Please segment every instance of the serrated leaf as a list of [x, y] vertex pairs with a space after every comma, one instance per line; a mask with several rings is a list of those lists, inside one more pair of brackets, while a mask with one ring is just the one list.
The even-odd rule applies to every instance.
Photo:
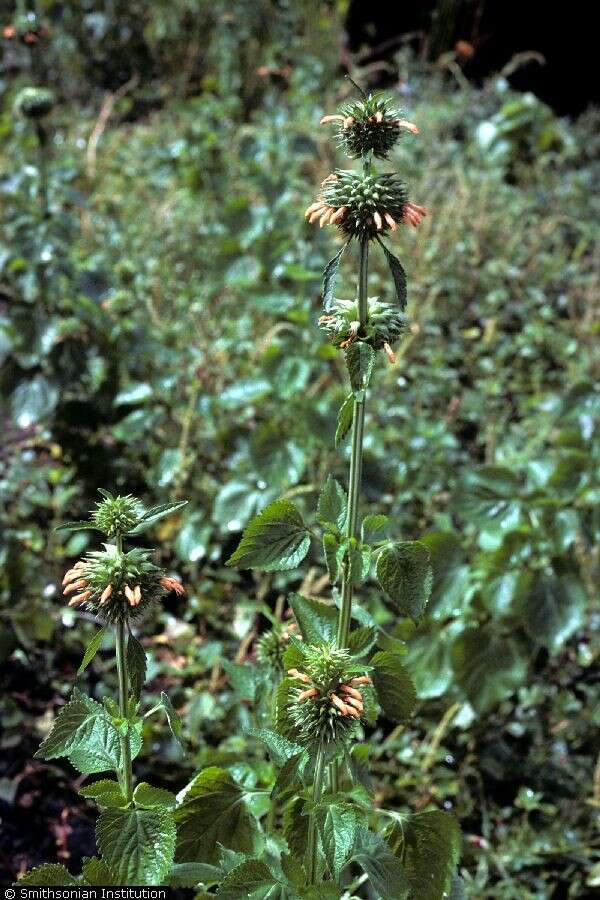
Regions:
[[399, 860], [393, 853], [382, 837], [362, 827], [358, 827], [355, 846], [352, 857], [363, 869], [367, 875], [376, 896], [381, 900], [408, 900], [410, 893], [410, 886], [404, 874], [403, 868]]
[[340, 542], [338, 536], [331, 532], [325, 532], [323, 536], [323, 547], [325, 560], [329, 579], [332, 584], [335, 584], [339, 578], [340, 572], [340, 563], [338, 553], [340, 546]]
[[355, 395], [368, 387], [372, 372], [375, 358], [375, 351], [370, 345], [363, 342], [355, 342], [350, 346], [346, 352], [346, 361], [352, 388]]
[[350, 394], [344, 401], [338, 412], [335, 439], [335, 448], [339, 447], [350, 430], [352, 425], [354, 412], [354, 403], [355, 401], [354, 394]]
[[332, 641], [337, 633], [338, 612], [336, 608], [319, 601], [303, 597], [299, 594], [292, 594], [289, 598], [289, 604], [294, 614], [304, 641], [310, 644], [319, 644]]
[[109, 869], [116, 877], [119, 884], [140, 886], [160, 884], [169, 872], [173, 862], [175, 848], [176, 834], [175, 824], [172, 813], [164, 809], [131, 809], [125, 810], [107, 809], [100, 813], [96, 828], [97, 844], [101, 854]]
[[178, 828], [177, 862], [197, 861], [212, 863], [218, 862], [220, 852], [219, 845], [244, 853], [251, 854], [260, 851], [262, 844], [256, 820], [244, 803], [245, 792], [226, 771], [217, 767], [211, 767], [199, 773], [181, 795], [181, 806], [174, 812]]
[[349, 804], [331, 803], [326, 810], [320, 810], [317, 815], [317, 822], [324, 852], [328, 867], [334, 879], [338, 881], [341, 872], [347, 863], [354, 847], [358, 823], [356, 811]]
[[528, 660], [515, 639], [509, 636], [503, 636], [494, 628], [489, 625], [465, 630], [455, 641], [452, 647], [452, 664], [455, 677], [471, 703], [478, 712], [485, 712], [518, 689], [526, 680], [528, 669]]
[[286, 793], [297, 785], [301, 778], [302, 772], [304, 767], [308, 761], [308, 753], [304, 750], [302, 750], [288, 758], [278, 771], [276, 778], [275, 783], [271, 792], [271, 798], [273, 799]]
[[79, 883], [76, 878], [72, 876], [64, 866], [59, 864], [46, 864], [35, 868], [24, 874], [15, 884], [17, 887], [28, 886], [38, 886], [59, 887], [75, 885]]
[[343, 253], [347, 246], [348, 242], [342, 246], [331, 260], [327, 264], [323, 273], [322, 296], [324, 309], [328, 311], [334, 298], [335, 282], [341, 258]]
[[379, 515], [375, 514], [366, 516], [363, 520], [361, 526], [361, 537], [363, 543], [368, 543], [375, 540], [381, 540], [389, 523], [389, 517], [385, 515]]
[[385, 245], [378, 237], [378, 241], [384, 252], [391, 273], [394, 281], [397, 299], [401, 310], [405, 311], [407, 303], [407, 280], [405, 271], [400, 261]]
[[[35, 754], [36, 758], [50, 759], [67, 756], [73, 765], [86, 775], [113, 769], [119, 771], [121, 763], [121, 748], [119, 735], [104, 707], [75, 688], [70, 702], [61, 709], [49, 734]], [[132, 758], [136, 756], [141, 747], [141, 739], [136, 732], [131, 732]]]
[[412, 714], [416, 703], [416, 694], [414, 686], [409, 674], [397, 655], [389, 651], [378, 651], [369, 662], [372, 667], [371, 676], [379, 704], [388, 718], [400, 722], [406, 721]]
[[229, 682], [237, 698], [243, 701], [255, 702], [257, 691], [261, 681], [261, 674], [257, 667], [249, 663], [238, 664], [225, 659], [222, 664], [225, 671], [228, 677]]
[[128, 534], [134, 535], [142, 533], [148, 528], [152, 526], [165, 517], [172, 514], [187, 505], [187, 500], [180, 501], [162, 504], [153, 507], [143, 514], [138, 523]]
[[147, 809], [161, 808], [166, 809], [174, 809], [176, 802], [176, 797], [172, 792], [165, 789], [155, 787], [145, 782], [141, 782], [136, 787], [133, 794], [133, 801], [138, 808]]
[[581, 581], [574, 575], [558, 575], [542, 573], [532, 581], [531, 588], [519, 599], [520, 613], [523, 617], [526, 630], [532, 639], [537, 643], [548, 648], [549, 652], [556, 652], [583, 624], [587, 598], [585, 588]]
[[210, 885], [217, 883], [222, 878], [222, 873], [219, 867], [203, 863], [177, 863], [173, 865], [168, 879], [170, 887], [196, 887], [199, 883]]
[[73, 521], [64, 523], [56, 527], [55, 531], [65, 530], [75, 532], [84, 530], [99, 531], [101, 530], [97, 528], [88, 520], [81, 520], [77, 521]]
[[147, 662], [146, 654], [142, 645], [134, 636], [129, 632], [126, 653], [126, 663], [130, 684], [131, 693], [136, 700], [140, 699], [142, 688], [146, 678]]
[[320, 523], [324, 525], [328, 525], [341, 532], [343, 529], [346, 521], [348, 500], [345, 490], [331, 474], [329, 474], [319, 496], [317, 511], [317, 517]]
[[296, 798], [284, 808], [283, 825], [284, 837], [291, 851], [297, 859], [301, 859], [305, 858], [309, 818], [304, 812], [305, 801], [301, 798]]
[[80, 789], [79, 794], [85, 798], [93, 800], [101, 807], [107, 807], [118, 808], [126, 806], [128, 801], [122, 792], [120, 785], [115, 781], [111, 779], [101, 779]]
[[429, 551], [424, 545], [416, 541], [398, 542], [383, 548], [377, 559], [376, 572], [378, 581], [399, 612], [414, 619], [418, 619], [423, 613], [431, 592], [433, 577]]
[[361, 656], [371, 649], [374, 645], [377, 639], [377, 628], [370, 626], [363, 626], [352, 631], [349, 637], [348, 648], [353, 656]]
[[456, 821], [451, 814], [438, 810], [413, 814], [403, 823], [399, 853], [413, 895], [421, 900], [438, 900], [450, 891], [460, 856], [460, 830]]
[[94, 886], [111, 886], [116, 884], [112, 874], [103, 860], [94, 857], [83, 862], [82, 871], [82, 875], [87, 885]]
[[107, 628], [106, 626], [98, 630], [93, 637], [86, 648], [82, 661], [77, 672], [78, 676], [82, 674], [93, 659], [98, 651], [107, 632]]
[[291, 570], [297, 567], [307, 554], [310, 544], [310, 537], [301, 515], [294, 504], [286, 500], [277, 500], [270, 504], [246, 526], [239, 546], [225, 565], [231, 566], [235, 565], [241, 568], [257, 568], [266, 572]]
[[279, 766], [283, 765], [288, 760], [303, 749], [299, 746], [281, 735], [277, 732], [269, 729], [249, 729], [247, 733], [258, 740], [265, 744], [275, 764]]

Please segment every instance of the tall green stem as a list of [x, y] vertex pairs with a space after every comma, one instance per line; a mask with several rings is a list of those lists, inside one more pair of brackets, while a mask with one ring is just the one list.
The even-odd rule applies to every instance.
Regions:
[[[308, 885], [315, 884], [317, 869], [317, 836], [316, 815], [314, 809], [309, 816], [307, 839], [306, 864]], [[322, 747], [319, 747], [316, 758], [313, 785], [313, 803], [318, 803], [322, 796], [324, 784], [325, 766], [325, 755]]]
[[[348, 538], [358, 538], [358, 519], [362, 467], [366, 392], [361, 392], [357, 398], [355, 394], [353, 409], [352, 437], [346, 529], [346, 536]], [[337, 645], [341, 648], [347, 647], [349, 641], [353, 596], [353, 585], [348, 557], [345, 558], [342, 572], [341, 605], [337, 636]], [[368, 238], [362, 238], [360, 249], [358, 295], [359, 319], [361, 327], [366, 324], [368, 313], [367, 291], [368, 287], [368, 261], [369, 245]], [[330, 769], [331, 789], [334, 794], [339, 791], [339, 768], [337, 760], [333, 760]]]
[[[348, 539], [358, 537], [358, 521], [360, 490], [362, 470], [365, 409], [365, 395], [362, 391], [354, 400], [348, 501], [346, 527], [346, 535]], [[342, 575], [342, 598], [337, 637], [337, 645], [342, 648], [347, 647], [349, 637], [353, 595], [353, 588], [348, 557], [345, 558]], [[359, 317], [360, 325], [364, 326], [367, 321], [368, 254], [369, 250], [368, 238], [363, 238], [360, 247], [358, 297]]]
[[[129, 687], [126, 660], [126, 646], [125, 623], [124, 619], [118, 619], [116, 626], [116, 658], [118, 678], [118, 697], [119, 713], [122, 718], [128, 718], [128, 709]], [[120, 774], [123, 791], [128, 801], [131, 799], [133, 781], [130, 737], [128, 733], [120, 736], [122, 770]], [[116, 541], [118, 549], [122, 551], [122, 540], [119, 536]]]

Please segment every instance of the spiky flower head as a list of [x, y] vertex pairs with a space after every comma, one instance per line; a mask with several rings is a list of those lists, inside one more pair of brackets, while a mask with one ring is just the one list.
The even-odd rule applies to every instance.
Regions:
[[131, 495], [118, 496], [114, 497], [104, 491], [104, 499], [96, 504], [96, 508], [91, 514], [91, 520], [92, 526], [103, 532], [107, 537], [111, 538], [127, 533], [140, 521], [141, 513], [141, 506], [139, 501]]
[[184, 588], [178, 581], [165, 575], [164, 571], [154, 564], [150, 550], [136, 548], [126, 553], [122, 551], [115, 544], [105, 543], [103, 551], [92, 551], [70, 569], [63, 578], [63, 594], [70, 597], [69, 606], [83, 606], [90, 611], [100, 613], [107, 621], [114, 622], [138, 617], [153, 603], [173, 590], [183, 594]]
[[277, 723], [298, 743], [313, 747], [346, 742], [356, 734], [358, 725], [365, 711], [365, 699], [362, 692], [371, 683], [363, 665], [355, 663], [347, 650], [337, 648], [334, 644], [304, 645], [293, 642], [302, 659], [301, 668], [292, 667], [288, 671], [288, 678], [282, 683], [283, 709]]
[[391, 361], [394, 361], [392, 346], [406, 329], [407, 319], [400, 311], [397, 304], [391, 304], [374, 297], [368, 298], [367, 321], [363, 327], [360, 323], [358, 299], [352, 300], [334, 299], [328, 309], [328, 313], [319, 318], [319, 324], [331, 337], [334, 344], [342, 349], [346, 349], [355, 341], [368, 343], [375, 349], [384, 349]]
[[403, 118], [401, 111], [390, 97], [377, 93], [366, 96], [362, 99], [342, 104], [339, 114], [324, 116], [321, 120], [321, 124], [336, 123], [339, 147], [351, 158], [359, 158], [371, 153], [378, 158], [385, 159], [400, 137], [404, 128], [414, 134], [418, 134], [418, 128], [412, 123]]
[[388, 230], [395, 231], [399, 222], [408, 222], [416, 227], [426, 213], [425, 209], [409, 201], [405, 184], [397, 173], [369, 173], [338, 169], [324, 180], [321, 193], [305, 212], [305, 216], [312, 223], [318, 220], [321, 227], [327, 224], [336, 224], [347, 237], [371, 238]]
[[293, 622], [286, 626], [276, 625], [271, 629], [263, 633], [258, 639], [256, 643], [256, 658], [259, 663], [266, 666], [276, 672], [282, 674], [284, 670], [283, 656], [288, 644], [291, 634], [297, 627]]
[[55, 95], [53, 91], [49, 89], [40, 87], [27, 87], [20, 91], [15, 100], [14, 108], [17, 113], [27, 118], [36, 119], [40, 119], [49, 114], [55, 104]]

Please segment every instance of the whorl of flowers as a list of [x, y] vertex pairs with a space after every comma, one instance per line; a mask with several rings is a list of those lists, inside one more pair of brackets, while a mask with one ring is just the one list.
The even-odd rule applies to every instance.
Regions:
[[367, 321], [363, 327], [360, 323], [358, 299], [352, 300], [335, 299], [330, 306], [327, 314], [319, 317], [319, 324], [331, 337], [333, 343], [342, 349], [346, 349], [355, 341], [368, 343], [375, 349], [384, 349], [391, 362], [396, 362], [392, 346], [406, 329], [407, 319], [400, 311], [397, 304], [391, 304], [372, 297], [367, 300]]
[[339, 147], [351, 158], [359, 158], [372, 152], [378, 158], [386, 159], [390, 151], [399, 139], [404, 128], [414, 134], [418, 134], [417, 126], [403, 118], [401, 112], [390, 98], [379, 94], [370, 94], [359, 100], [341, 105], [339, 114], [323, 116], [320, 124], [336, 123]]
[[104, 499], [96, 504], [96, 508], [91, 514], [91, 521], [93, 526], [104, 533], [107, 537], [112, 538], [119, 534], [126, 534], [139, 522], [141, 513], [141, 506], [139, 501], [131, 495], [118, 496], [106, 495]]
[[368, 173], [337, 169], [323, 181], [321, 192], [314, 203], [305, 210], [305, 217], [312, 223], [318, 220], [321, 228], [326, 224], [336, 224], [347, 237], [373, 237], [379, 233], [396, 230], [399, 222], [411, 223], [415, 228], [426, 214], [426, 209], [409, 201], [405, 184], [397, 173]]
[[63, 594], [70, 597], [68, 606], [82, 606], [95, 613], [99, 613], [108, 621], [114, 622], [137, 617], [153, 603], [173, 590], [180, 594], [184, 593], [184, 588], [177, 580], [165, 575], [164, 571], [153, 563], [151, 551], [137, 547], [126, 553], [113, 544], [105, 543], [104, 550], [91, 552], [67, 571], [63, 579]]
[[20, 91], [15, 100], [14, 107], [15, 111], [25, 117], [33, 119], [38, 119], [42, 118], [50, 113], [55, 104], [55, 96], [53, 91], [49, 89], [40, 87], [26, 87]]
[[345, 741], [354, 734], [364, 712], [365, 706], [364, 690], [371, 682], [364, 667], [356, 664], [347, 650], [338, 648], [333, 644], [302, 647], [302, 669], [290, 668], [287, 673], [292, 685], [289, 691], [286, 711], [290, 734], [297, 742], [314, 746]]
[[298, 628], [294, 623], [290, 623], [284, 627], [277, 625], [271, 629], [263, 633], [258, 639], [256, 643], [256, 658], [259, 663], [281, 674], [284, 670], [284, 664], [283, 657], [291, 635]]

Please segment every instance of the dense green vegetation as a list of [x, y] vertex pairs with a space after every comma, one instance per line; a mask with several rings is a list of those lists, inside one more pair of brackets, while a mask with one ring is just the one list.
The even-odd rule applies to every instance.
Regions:
[[[152, 536], [165, 567], [182, 576], [188, 596], [171, 598], [144, 629], [153, 693], [165, 686], [183, 719], [186, 756], [149, 720], [145, 755], [138, 761], [176, 792], [199, 767], [219, 763], [252, 784], [269, 785], [273, 774], [261, 744], [243, 733], [261, 722], [262, 670], [247, 664], [270, 620], [284, 616], [288, 591], [324, 599], [326, 580], [320, 555], [293, 572], [252, 576], [223, 567], [249, 518], [279, 495], [312, 509], [327, 471], [344, 481], [347, 463], [334, 449], [335, 420], [346, 390], [343, 362], [317, 326], [321, 270], [340, 242], [307, 226], [302, 214], [320, 180], [339, 162], [317, 120], [334, 107], [339, 23], [334, 16], [292, 4], [277, 18], [265, 3], [237, 4], [233, 19], [215, 2], [186, 30], [190, 13], [183, 2], [156, 7], [142, 34], [136, 4], [102, 4], [106, 17], [94, 39], [80, 29], [85, 4], [70, 4], [34, 61], [35, 78], [20, 66], [1, 82], [0, 239], [0, 660], [3, 664], [1, 803], [10, 840], [22, 828], [32, 796], [47, 820], [58, 823], [61, 803], [48, 803], [54, 789], [75, 810], [70, 849], [74, 869], [88, 851], [85, 806], [66, 783], [73, 771], [54, 762], [44, 773], [44, 801], [27, 764], [51, 723], [43, 705], [66, 695], [94, 626], [88, 614], [64, 610], [56, 588], [67, 562], [84, 552], [92, 536], [53, 531], [61, 520], [85, 518], [100, 486], [141, 495], [148, 505], [190, 497], [186, 510], [158, 524]], [[421, 701], [409, 726], [378, 728], [370, 755], [377, 801], [400, 810], [453, 809], [464, 831], [461, 871], [469, 897], [494, 899], [586, 897], [600, 884], [600, 859], [593, 825], [600, 797], [594, 769], [600, 748], [593, 589], [598, 576], [597, 303], [597, 116], [564, 122], [532, 96], [514, 94], [500, 78], [478, 88], [457, 84], [401, 55], [402, 102], [422, 137], [401, 144], [394, 161], [430, 214], [418, 234], [404, 232], [396, 243], [408, 272], [411, 329], [392, 365], [372, 383], [362, 496], [393, 519], [398, 536], [425, 535], [437, 572], [427, 616], [418, 626], [397, 618], [373, 580], [362, 592], [371, 615], [405, 646]], [[57, 91], [59, 101], [51, 116], [45, 216], [35, 127], [12, 111], [18, 90], [42, 78]], [[54, 860], [65, 843], [23, 841], [3, 864], [7, 882], [32, 864]], [[111, 652], [96, 658], [80, 682], [98, 698], [115, 691]], [[373, 285], [389, 290], [383, 262], [373, 259]], [[210, 34], [210, 51], [194, 55], [194, 41]], [[128, 85], [112, 104], [102, 92]]]

